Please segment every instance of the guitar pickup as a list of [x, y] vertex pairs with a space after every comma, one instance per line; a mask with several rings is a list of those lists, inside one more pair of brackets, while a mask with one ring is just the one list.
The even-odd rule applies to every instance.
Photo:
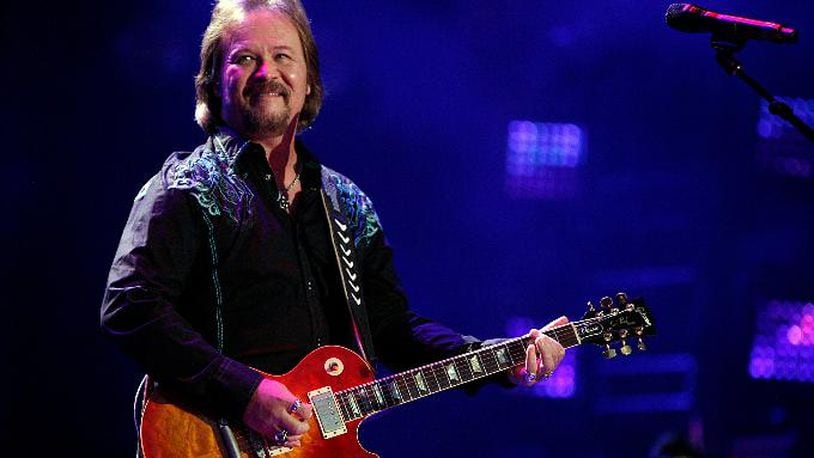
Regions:
[[328, 439], [347, 433], [347, 428], [339, 410], [334, 394], [331, 387], [325, 387], [309, 392], [307, 395], [315, 413], [323, 438]]

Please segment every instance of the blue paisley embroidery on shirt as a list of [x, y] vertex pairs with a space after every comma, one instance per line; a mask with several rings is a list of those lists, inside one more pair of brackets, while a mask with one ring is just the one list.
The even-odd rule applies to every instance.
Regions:
[[378, 217], [370, 200], [358, 186], [342, 175], [326, 167], [322, 167], [326, 179], [324, 183], [327, 191], [334, 203], [348, 219], [349, 224], [354, 228], [354, 242], [357, 247], [366, 246], [370, 240], [381, 227]]
[[190, 191], [204, 210], [211, 216], [219, 216], [223, 214], [236, 222], [244, 209], [249, 209], [254, 195], [245, 182], [235, 174], [232, 166], [233, 158], [225, 151], [219, 151], [205, 150], [200, 156], [192, 160], [183, 161], [177, 164], [171, 174], [169, 188], [173, 188]]

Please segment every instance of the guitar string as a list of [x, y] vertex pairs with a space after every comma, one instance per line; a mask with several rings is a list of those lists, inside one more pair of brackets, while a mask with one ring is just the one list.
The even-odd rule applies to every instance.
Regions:
[[[432, 393], [477, 379], [462, 359], [471, 354], [475, 355], [488, 372], [494, 373], [503, 369], [494, 352], [475, 352], [459, 356], [444, 361], [435, 363], [409, 371], [365, 384], [359, 387], [357, 395], [351, 389], [336, 393], [344, 411], [345, 418], [352, 416], [358, 418], [349, 403], [348, 396], [353, 396], [361, 414], [371, 413], [389, 407], [414, 400]], [[578, 342], [574, 326], [596, 318], [583, 320], [579, 320], [544, 331], [548, 335], [568, 347], [575, 346]], [[511, 366], [519, 365], [520, 353], [515, 354], [511, 352], [518, 349], [511, 344], [527, 339], [528, 335], [509, 340], [501, 344], [507, 352]], [[400, 392], [400, 402], [388, 402], [385, 395], [390, 392], [384, 382], [393, 382], [398, 390], [398, 383], [403, 381], [407, 397]], [[463, 377], [471, 380], [460, 380], [456, 381], [449, 379], [444, 368], [450, 361], [459, 375], [463, 372], [460, 368], [466, 368], [473, 377]], [[422, 393], [415, 376], [419, 372], [427, 385], [430, 375], [437, 389], [429, 389], [427, 393]], [[382, 400], [371, 391], [368, 395], [367, 389], [373, 389], [375, 383]], [[375, 405], [370, 401], [375, 398], [379, 405]], [[444, 378], [439, 381], [439, 373], [443, 374]], [[491, 359], [484, 361], [483, 355]], [[494, 347], [485, 347], [494, 351]]]
[[[383, 409], [414, 400], [479, 378], [465, 359], [472, 354], [486, 370], [482, 376], [490, 375], [506, 368], [497, 359], [498, 346], [490, 346], [483, 349], [417, 368], [335, 393], [342, 410], [341, 414], [349, 421]], [[544, 331], [546, 335], [555, 339], [568, 349], [580, 343], [577, 332], [577, 326], [590, 321], [596, 321], [599, 316], [572, 322]], [[526, 335], [499, 344], [508, 356], [511, 367], [521, 364], [525, 359], [524, 345], [515, 345], [530, 337]], [[450, 365], [458, 376], [458, 380], [450, 379], [447, 369]], [[421, 375], [424, 385], [423, 391], [419, 386], [417, 374]], [[396, 389], [399, 397], [394, 397], [392, 387]], [[353, 409], [352, 402], [357, 405], [358, 409]]]
[[[359, 404], [360, 411], [365, 410], [370, 412], [359, 412], [364, 414], [373, 412], [402, 403], [405, 401], [410, 401], [422, 397], [422, 390], [417, 385], [414, 374], [419, 372], [426, 376], [432, 376], [433, 381], [437, 389], [430, 388], [430, 392], [438, 391], [457, 385], [454, 381], [447, 378], [445, 372], [439, 363], [435, 363], [425, 368], [425, 371], [410, 371], [405, 374], [399, 374], [398, 378], [394, 377], [392, 381], [398, 388], [398, 381], [406, 382], [407, 393], [411, 399], [404, 399], [405, 395], [401, 395], [399, 402], [388, 402], [385, 396], [391, 391], [379, 381], [374, 381], [382, 398], [379, 402], [379, 405], [373, 405], [370, 399], [374, 398], [368, 395], [364, 388], [374, 389], [369, 385], [362, 386], [361, 399], [357, 399], [357, 404]], [[577, 343], [574, 330], [573, 325], [581, 322], [579, 321], [548, 330], [553, 334], [549, 336], [570, 347]], [[482, 356], [487, 356], [491, 358], [488, 362], [482, 362], [489, 372], [501, 370], [500, 363], [494, 359], [496, 357], [491, 352], [487, 352], [480, 355], [476, 354], [479, 360], [483, 361]], [[462, 359], [453, 359], [452, 363], [460, 374], [462, 368], [468, 368]], [[513, 366], [517, 364], [521, 351], [517, 354], [511, 353], [512, 349], [517, 350], [516, 346], [510, 348], [509, 356]], [[352, 409], [348, 408], [346, 397], [342, 396], [339, 400], [347, 413], [343, 416], [349, 417]], [[518, 340], [524, 339], [523, 337], [505, 342], [506, 347]], [[460, 381], [467, 382], [475, 379], [474, 374], [469, 374], [473, 377], [463, 377], [471, 380], [462, 380]], [[440, 370], [444, 374], [443, 383], [438, 376]], [[405, 377], [408, 375], [413, 375], [413, 377]], [[430, 380], [425, 377], [427, 383]], [[393, 399], [392, 394], [389, 398]], [[375, 399], [379, 400], [378, 395]], [[415, 392], [415, 396], [411, 392]]]
[[[445, 368], [451, 362], [459, 374], [464, 373], [460, 368], [467, 367], [465, 357], [472, 353], [451, 358], [441, 362], [435, 363], [400, 374], [371, 382], [352, 389], [345, 390], [336, 393], [338, 400], [349, 414], [344, 416], [349, 420], [359, 418], [348, 404], [350, 395], [355, 398], [359, 412], [363, 416], [392, 406], [411, 401], [438, 391], [444, 390], [478, 378], [470, 372], [471, 377], [466, 376], [467, 380], [463, 380], [459, 377], [457, 382], [448, 377]], [[517, 346], [510, 347], [511, 345], [519, 342], [522, 338], [505, 341], [501, 346], [485, 347], [490, 352], [475, 352], [475, 355], [486, 369], [488, 373], [494, 373], [509, 367], [502, 367], [502, 363], [492, 354], [494, 350], [503, 349], [509, 357], [508, 361], [511, 367], [517, 365], [519, 352], [512, 353], [512, 349], [517, 350]], [[382, 383], [391, 381], [397, 383], [401, 380], [406, 386], [409, 399], [402, 395], [402, 400], [397, 403], [388, 402], [382, 397], [385, 402], [375, 405], [370, 401], [375, 397], [367, 394], [376, 384], [382, 394], [388, 392], [382, 389]], [[418, 373], [422, 374], [425, 384], [425, 390], [419, 388], [416, 379]], [[491, 358], [484, 360], [483, 355]], [[430, 384], [434, 382], [435, 388]]]

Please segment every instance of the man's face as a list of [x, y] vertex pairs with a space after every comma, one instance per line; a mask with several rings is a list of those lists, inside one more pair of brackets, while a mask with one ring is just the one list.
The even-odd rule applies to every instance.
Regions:
[[298, 116], [303, 107], [306, 95], [311, 92], [307, 82], [307, 69], [301, 42], [295, 26], [286, 15], [277, 11], [257, 10], [247, 14], [242, 22], [233, 28], [225, 37], [226, 43], [224, 59], [218, 92], [222, 102], [221, 115], [224, 122], [238, 133], [252, 140], [258, 140], [282, 135], [292, 123], [296, 124]]

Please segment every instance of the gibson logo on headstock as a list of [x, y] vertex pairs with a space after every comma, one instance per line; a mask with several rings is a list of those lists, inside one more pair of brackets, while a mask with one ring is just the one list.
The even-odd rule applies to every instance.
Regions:
[[635, 320], [631, 320], [628, 315], [622, 315], [616, 318], [608, 320], [608, 323], [611, 328], [616, 329], [625, 328], [635, 326], [640, 323]]

